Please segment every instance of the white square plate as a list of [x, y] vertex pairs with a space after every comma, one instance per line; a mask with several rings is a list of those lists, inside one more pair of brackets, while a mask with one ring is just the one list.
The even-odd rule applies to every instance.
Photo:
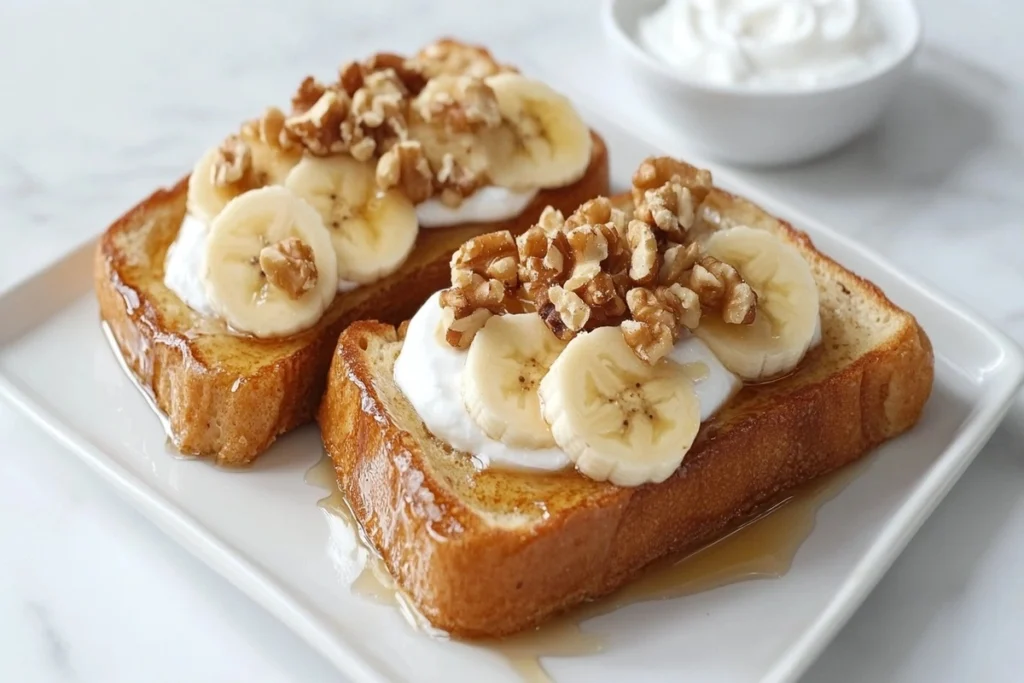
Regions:
[[[287, 624], [346, 673], [356, 680], [518, 681], [505, 660], [489, 650], [432, 639], [410, 629], [397, 610], [352, 594], [332, 561], [329, 523], [315, 504], [322, 492], [304, 483], [303, 473], [321, 457], [317, 431], [310, 426], [281, 439], [250, 471], [232, 472], [173, 457], [160, 422], [119, 367], [102, 333], [91, 289], [91, 243], [0, 298], [0, 391], [100, 473], [159, 526]], [[782, 579], [741, 583], [681, 599], [637, 604], [586, 622], [584, 630], [604, 635], [606, 651], [585, 657], [544, 659], [546, 668], [555, 680], [639, 680], [792, 681], [801, 674], [864, 598], [993, 432], [1024, 376], [1024, 361], [1017, 346], [981, 320], [900, 274], [881, 259], [810, 218], [718, 172], [718, 183], [754, 200], [808, 232], [821, 250], [878, 284], [898, 304], [914, 313], [935, 343], [937, 382], [922, 421], [913, 431], [879, 449], [867, 468], [819, 513], [817, 527], [798, 552], [791, 571]], [[613, 151], [613, 178], [623, 187], [641, 158], [657, 151], [614, 126], [591, 117]]]

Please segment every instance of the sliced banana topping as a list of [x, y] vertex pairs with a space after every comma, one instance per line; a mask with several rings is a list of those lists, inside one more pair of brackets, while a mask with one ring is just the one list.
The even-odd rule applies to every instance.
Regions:
[[768, 231], [742, 226], [723, 230], [712, 234], [705, 245], [708, 254], [735, 267], [743, 278], [756, 292], [758, 299], [756, 319], [749, 325], [733, 325], [725, 323], [717, 316], [704, 316], [694, 333], [704, 341], [728, 369], [747, 381], [762, 381], [778, 377], [793, 370], [804, 356], [814, 339], [819, 317], [818, 291], [810, 266], [796, 248], [784, 242]]
[[278, 337], [295, 333], [316, 324], [333, 299], [337, 289], [337, 268], [331, 237], [317, 212], [305, 202], [283, 187], [267, 187], [245, 193], [230, 201], [211, 224], [201, 270], [211, 307], [234, 329], [261, 337]]
[[286, 186], [311, 205], [319, 214], [328, 231], [336, 254], [337, 272], [343, 280], [359, 283], [373, 282], [397, 270], [412, 251], [418, 231], [415, 207], [399, 190], [380, 191], [377, 186], [374, 166], [346, 156], [306, 157], [287, 175]]
[[547, 424], [541, 416], [538, 388], [542, 378], [566, 344], [556, 338], [537, 314], [526, 313], [492, 316], [476, 335], [468, 350], [462, 380], [463, 399], [468, 413], [488, 436], [512, 446], [528, 448], [547, 448], [555, 444]]
[[700, 425], [700, 409], [693, 384], [683, 366], [666, 359], [650, 366], [639, 360], [626, 343], [618, 327], [602, 327], [574, 338], [554, 362], [540, 385], [541, 412], [555, 441], [575, 463], [580, 472], [593, 479], [625, 486], [664, 481], [677, 469], [694, 441]]
[[585, 173], [591, 159], [592, 143], [589, 129], [568, 99], [545, 84], [514, 73], [499, 73], [484, 80], [494, 92], [501, 115], [507, 125], [482, 131], [481, 140], [488, 150], [488, 174], [495, 185], [517, 189], [534, 187], [549, 188], [566, 186], [579, 180]]
[[283, 150], [278, 146], [262, 141], [256, 126], [247, 125], [240, 134], [231, 136], [221, 144], [208, 150], [199, 160], [189, 178], [187, 204], [188, 212], [209, 224], [222, 211], [229, 201], [249, 190], [271, 185], [283, 184], [287, 176], [301, 158], [300, 150]]

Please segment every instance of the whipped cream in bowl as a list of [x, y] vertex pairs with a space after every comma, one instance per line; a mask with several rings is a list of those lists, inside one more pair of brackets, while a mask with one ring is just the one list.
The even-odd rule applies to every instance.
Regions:
[[663, 6], [639, 20], [638, 31], [639, 43], [652, 54], [688, 77], [714, 84], [761, 88], [812, 88], [856, 78], [886, 59], [895, 46], [886, 37], [874, 8], [868, 0], [668, 0]]
[[610, 45], [622, 63], [627, 80], [686, 137], [697, 152], [726, 162], [754, 166], [786, 165], [821, 156], [854, 138], [876, 122], [909, 72], [920, 38], [920, 21], [913, 0], [604, 0], [603, 23]]

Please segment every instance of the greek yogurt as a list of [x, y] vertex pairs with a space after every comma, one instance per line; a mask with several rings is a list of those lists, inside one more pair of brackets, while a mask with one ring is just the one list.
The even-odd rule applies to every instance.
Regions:
[[494, 186], [485, 186], [477, 190], [463, 201], [458, 207], [449, 207], [436, 198], [430, 198], [415, 207], [420, 228], [435, 228], [475, 222], [492, 222], [506, 220], [519, 216], [536, 197], [538, 189], [520, 191]]
[[668, 0], [658, 10], [640, 20], [638, 36], [645, 49], [687, 77], [715, 84], [769, 88], [773, 87], [810, 88], [851, 80], [872, 70], [892, 49], [877, 12], [884, 4], [861, 0]]
[[[486, 435], [469, 414], [462, 400], [461, 378], [466, 362], [466, 351], [456, 349], [447, 344], [438, 332], [442, 314], [436, 292], [419, 310], [409, 323], [402, 349], [394, 364], [394, 380], [433, 435], [456, 449], [473, 455], [479, 466], [538, 471], [553, 471], [567, 468], [571, 463], [569, 457], [559, 448], [533, 449], [509, 446]], [[668, 358], [683, 364], [692, 364], [700, 370], [693, 375], [703, 422], [716, 412], [741, 386], [740, 380], [726, 369], [706, 345], [696, 337], [685, 335], [675, 346]]]
[[202, 262], [208, 228], [205, 222], [191, 214], [186, 214], [179, 230], [177, 237], [168, 250], [165, 263], [164, 285], [174, 293], [187, 305], [199, 314], [210, 316], [214, 315], [202, 276]]

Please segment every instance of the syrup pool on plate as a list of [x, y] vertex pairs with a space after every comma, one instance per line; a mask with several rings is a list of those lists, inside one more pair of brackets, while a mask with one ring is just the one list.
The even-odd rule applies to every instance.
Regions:
[[[635, 603], [683, 597], [745, 580], [782, 577], [789, 569], [798, 549], [814, 528], [817, 513], [822, 505], [836, 496], [859, 472], [862, 465], [857, 462], [797, 489], [781, 500], [753, 515], [750, 520], [726, 536], [695, 552], [663, 558], [644, 569], [638, 577], [609, 596], [580, 605], [540, 626], [509, 637], [467, 641], [471, 645], [488, 649], [503, 656], [526, 683], [546, 683], [550, 680], [542, 665], [541, 658], [581, 656], [601, 652], [608, 645], [601, 636], [587, 632], [580, 627], [585, 621]], [[332, 461], [325, 456], [306, 473], [305, 483], [327, 490], [330, 494], [318, 502], [332, 524], [332, 533], [336, 530], [358, 543], [363, 565], [342, 573], [355, 593], [373, 601], [398, 607], [412, 626], [435, 637], [448, 638], [447, 634], [432, 629], [394, 582], [381, 560], [363, 536], [347, 503], [337, 486]]]

